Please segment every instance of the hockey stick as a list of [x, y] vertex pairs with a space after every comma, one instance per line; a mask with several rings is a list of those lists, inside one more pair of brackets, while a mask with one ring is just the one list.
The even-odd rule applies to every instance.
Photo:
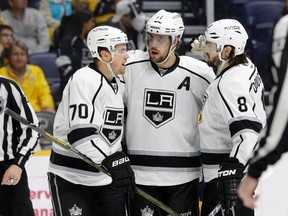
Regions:
[[[220, 210], [221, 208], [222, 216], [226, 216], [228, 214], [225, 214], [225, 211], [229, 210], [227, 209], [223, 209], [221, 205], [221, 200], [210, 213], [208, 216], [215, 216]], [[232, 216], [235, 216], [235, 213], [234, 206], [232, 206], [231, 209], [230, 209], [232, 213]], [[230, 211], [227, 213], [229, 214]]]
[[210, 213], [208, 216], [214, 216], [218, 213], [221, 208], [221, 200]]
[[[111, 174], [105, 169], [98, 165], [85, 155], [80, 152], [71, 146], [64, 142], [47, 132], [43, 130], [39, 127], [29, 121], [8, 108], [5, 108], [5, 113], [9, 115], [16, 120], [30, 128], [34, 130], [45, 137], [47, 139], [53, 142], [59, 146], [71, 152], [87, 163], [94, 167], [105, 174], [109, 176], [111, 176]], [[150, 195], [142, 190], [136, 187], [136, 191], [138, 195], [142, 196], [144, 198], [148, 201], [154, 204], [171, 215], [172, 216], [180, 216], [179, 214], [174, 211], [169, 207], [160, 201]]]

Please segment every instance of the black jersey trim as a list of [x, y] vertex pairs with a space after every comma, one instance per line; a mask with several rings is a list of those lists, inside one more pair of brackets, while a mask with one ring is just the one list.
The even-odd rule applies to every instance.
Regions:
[[204, 77], [190, 70], [189, 69], [179, 65], [178, 67], [191, 73], [194, 75], [199, 77], [206, 81], [209, 85], [211, 83]]
[[74, 169], [78, 169], [82, 171], [86, 171], [99, 173], [100, 171], [90, 165], [82, 160], [83, 159], [74, 158], [63, 155], [61, 155], [53, 151], [51, 151], [50, 161], [51, 163], [56, 165], [70, 168]]
[[220, 89], [220, 85], [219, 87], [220, 83], [220, 82], [222, 78], [222, 75], [219, 79], [219, 81], [217, 85], [217, 87], [219, 94], [221, 97], [223, 101], [229, 112], [232, 118], [233, 117], [234, 117], [233, 113], [231, 109], [225, 99], [223, 95], [222, 94], [221, 90]]
[[78, 128], [71, 131], [67, 136], [69, 143], [73, 145], [73, 144], [82, 139], [88, 137], [92, 135], [97, 134], [97, 129], [93, 127], [87, 127], [85, 128]]
[[174, 63], [171, 67], [167, 68], [163, 68], [163, 69], [167, 69], [167, 71], [162, 75], [161, 74], [157, 65], [157, 64], [151, 61], [150, 62], [153, 68], [159, 75], [159, 76], [164, 76], [174, 71], [179, 65], [180, 60], [179, 56], [175, 54], [176, 58], [176, 59]]
[[255, 67], [252, 73], [249, 78], [249, 80], [251, 80], [256, 71], [256, 67]]
[[182, 168], [199, 167], [201, 166], [200, 157], [201, 156], [190, 157], [186, 157], [158, 156], [138, 155], [132, 155], [128, 154], [128, 156], [130, 160], [132, 165], [146, 166], [155, 167], [173, 167]]
[[[95, 105], [94, 104], [96, 100], [97, 96], [99, 93], [103, 85], [103, 75], [101, 78], [101, 83], [99, 87], [94, 95], [92, 100], [92, 104]], [[94, 118], [95, 112], [95, 106], [93, 106], [92, 115], [91, 114], [90, 123], [92, 123]]]
[[151, 61], [149, 59], [145, 59], [145, 60], [136, 61], [128, 63], [125, 65], [127, 66], [140, 63]]
[[245, 119], [237, 121], [233, 121], [229, 126], [229, 128], [231, 136], [232, 137], [237, 133], [242, 130], [252, 130], [258, 133], [259, 133], [262, 128], [262, 124], [258, 122]]
[[125, 85], [125, 80], [122, 79], [118, 76], [116, 76], [116, 77], [120, 83], [124, 83]]
[[210, 165], [220, 165], [222, 163], [224, 159], [229, 157], [230, 154], [228, 153], [205, 153], [201, 152], [201, 157], [203, 164]]

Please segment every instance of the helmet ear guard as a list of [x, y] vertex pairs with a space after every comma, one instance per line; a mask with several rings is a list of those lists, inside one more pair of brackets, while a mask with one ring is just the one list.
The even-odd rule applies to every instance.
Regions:
[[242, 24], [237, 21], [238, 20], [230, 19], [223, 19], [216, 21], [209, 25], [205, 33], [205, 39], [210, 42], [212, 42], [216, 44], [217, 52], [221, 52], [226, 44], [234, 47], [235, 49], [234, 54], [235, 52], [235, 56], [240, 55], [244, 52], [246, 44], [248, 37], [248, 35]]

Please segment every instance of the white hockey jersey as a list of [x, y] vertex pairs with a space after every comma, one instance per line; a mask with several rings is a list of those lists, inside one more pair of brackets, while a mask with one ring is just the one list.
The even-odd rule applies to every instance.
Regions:
[[236, 66], [227, 68], [211, 83], [206, 92], [204, 106], [200, 118], [199, 125], [200, 135], [201, 155], [203, 163], [204, 180], [207, 182], [217, 177], [219, 166], [226, 157], [237, 157], [241, 163], [246, 164], [258, 139], [259, 133], [266, 123], [266, 114], [264, 109], [263, 98], [264, 88], [263, 83], [254, 64], [249, 60], [248, 65], [241, 64]]
[[125, 101], [128, 111], [126, 133], [126, 139], [128, 150], [128, 155], [131, 161], [136, 178], [136, 183], [146, 185], [166, 186], [182, 184], [193, 180], [199, 178], [201, 171], [199, 137], [199, 132], [197, 122], [198, 115], [203, 103], [204, 93], [206, 89], [215, 76], [213, 71], [205, 63], [190, 57], [181, 56], [177, 58], [175, 64], [162, 75], [156, 65], [149, 60], [149, 56], [147, 52], [137, 51], [133, 54], [129, 53], [129, 57], [124, 76], [126, 86], [125, 95]]
[[[67, 143], [89, 158], [96, 163], [100, 164], [106, 155], [109, 155], [117, 151], [122, 150], [121, 143], [123, 132], [123, 128], [124, 108], [122, 96], [118, 88], [121, 83], [118, 80], [111, 84], [101, 73], [97, 71], [91, 63], [89, 66], [79, 69], [70, 79], [64, 90], [63, 97], [56, 114], [54, 125], [54, 136]], [[91, 186], [106, 185], [111, 183], [112, 179], [108, 176], [102, 173], [73, 154], [55, 144], [53, 144], [49, 167], [49, 171], [75, 184], [79, 184]]]

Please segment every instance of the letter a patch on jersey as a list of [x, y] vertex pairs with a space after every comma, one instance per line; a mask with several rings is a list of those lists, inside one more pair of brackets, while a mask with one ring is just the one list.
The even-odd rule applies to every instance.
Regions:
[[102, 136], [108, 143], [111, 147], [117, 141], [120, 136], [122, 132], [123, 126], [123, 118], [124, 114], [123, 109], [108, 108], [104, 114], [104, 123], [100, 131], [100, 133]]
[[175, 112], [175, 107], [176, 93], [171, 91], [167, 91], [151, 89], [145, 89], [144, 96], [144, 116], [154, 127], [158, 128], [170, 121], [174, 118]]

